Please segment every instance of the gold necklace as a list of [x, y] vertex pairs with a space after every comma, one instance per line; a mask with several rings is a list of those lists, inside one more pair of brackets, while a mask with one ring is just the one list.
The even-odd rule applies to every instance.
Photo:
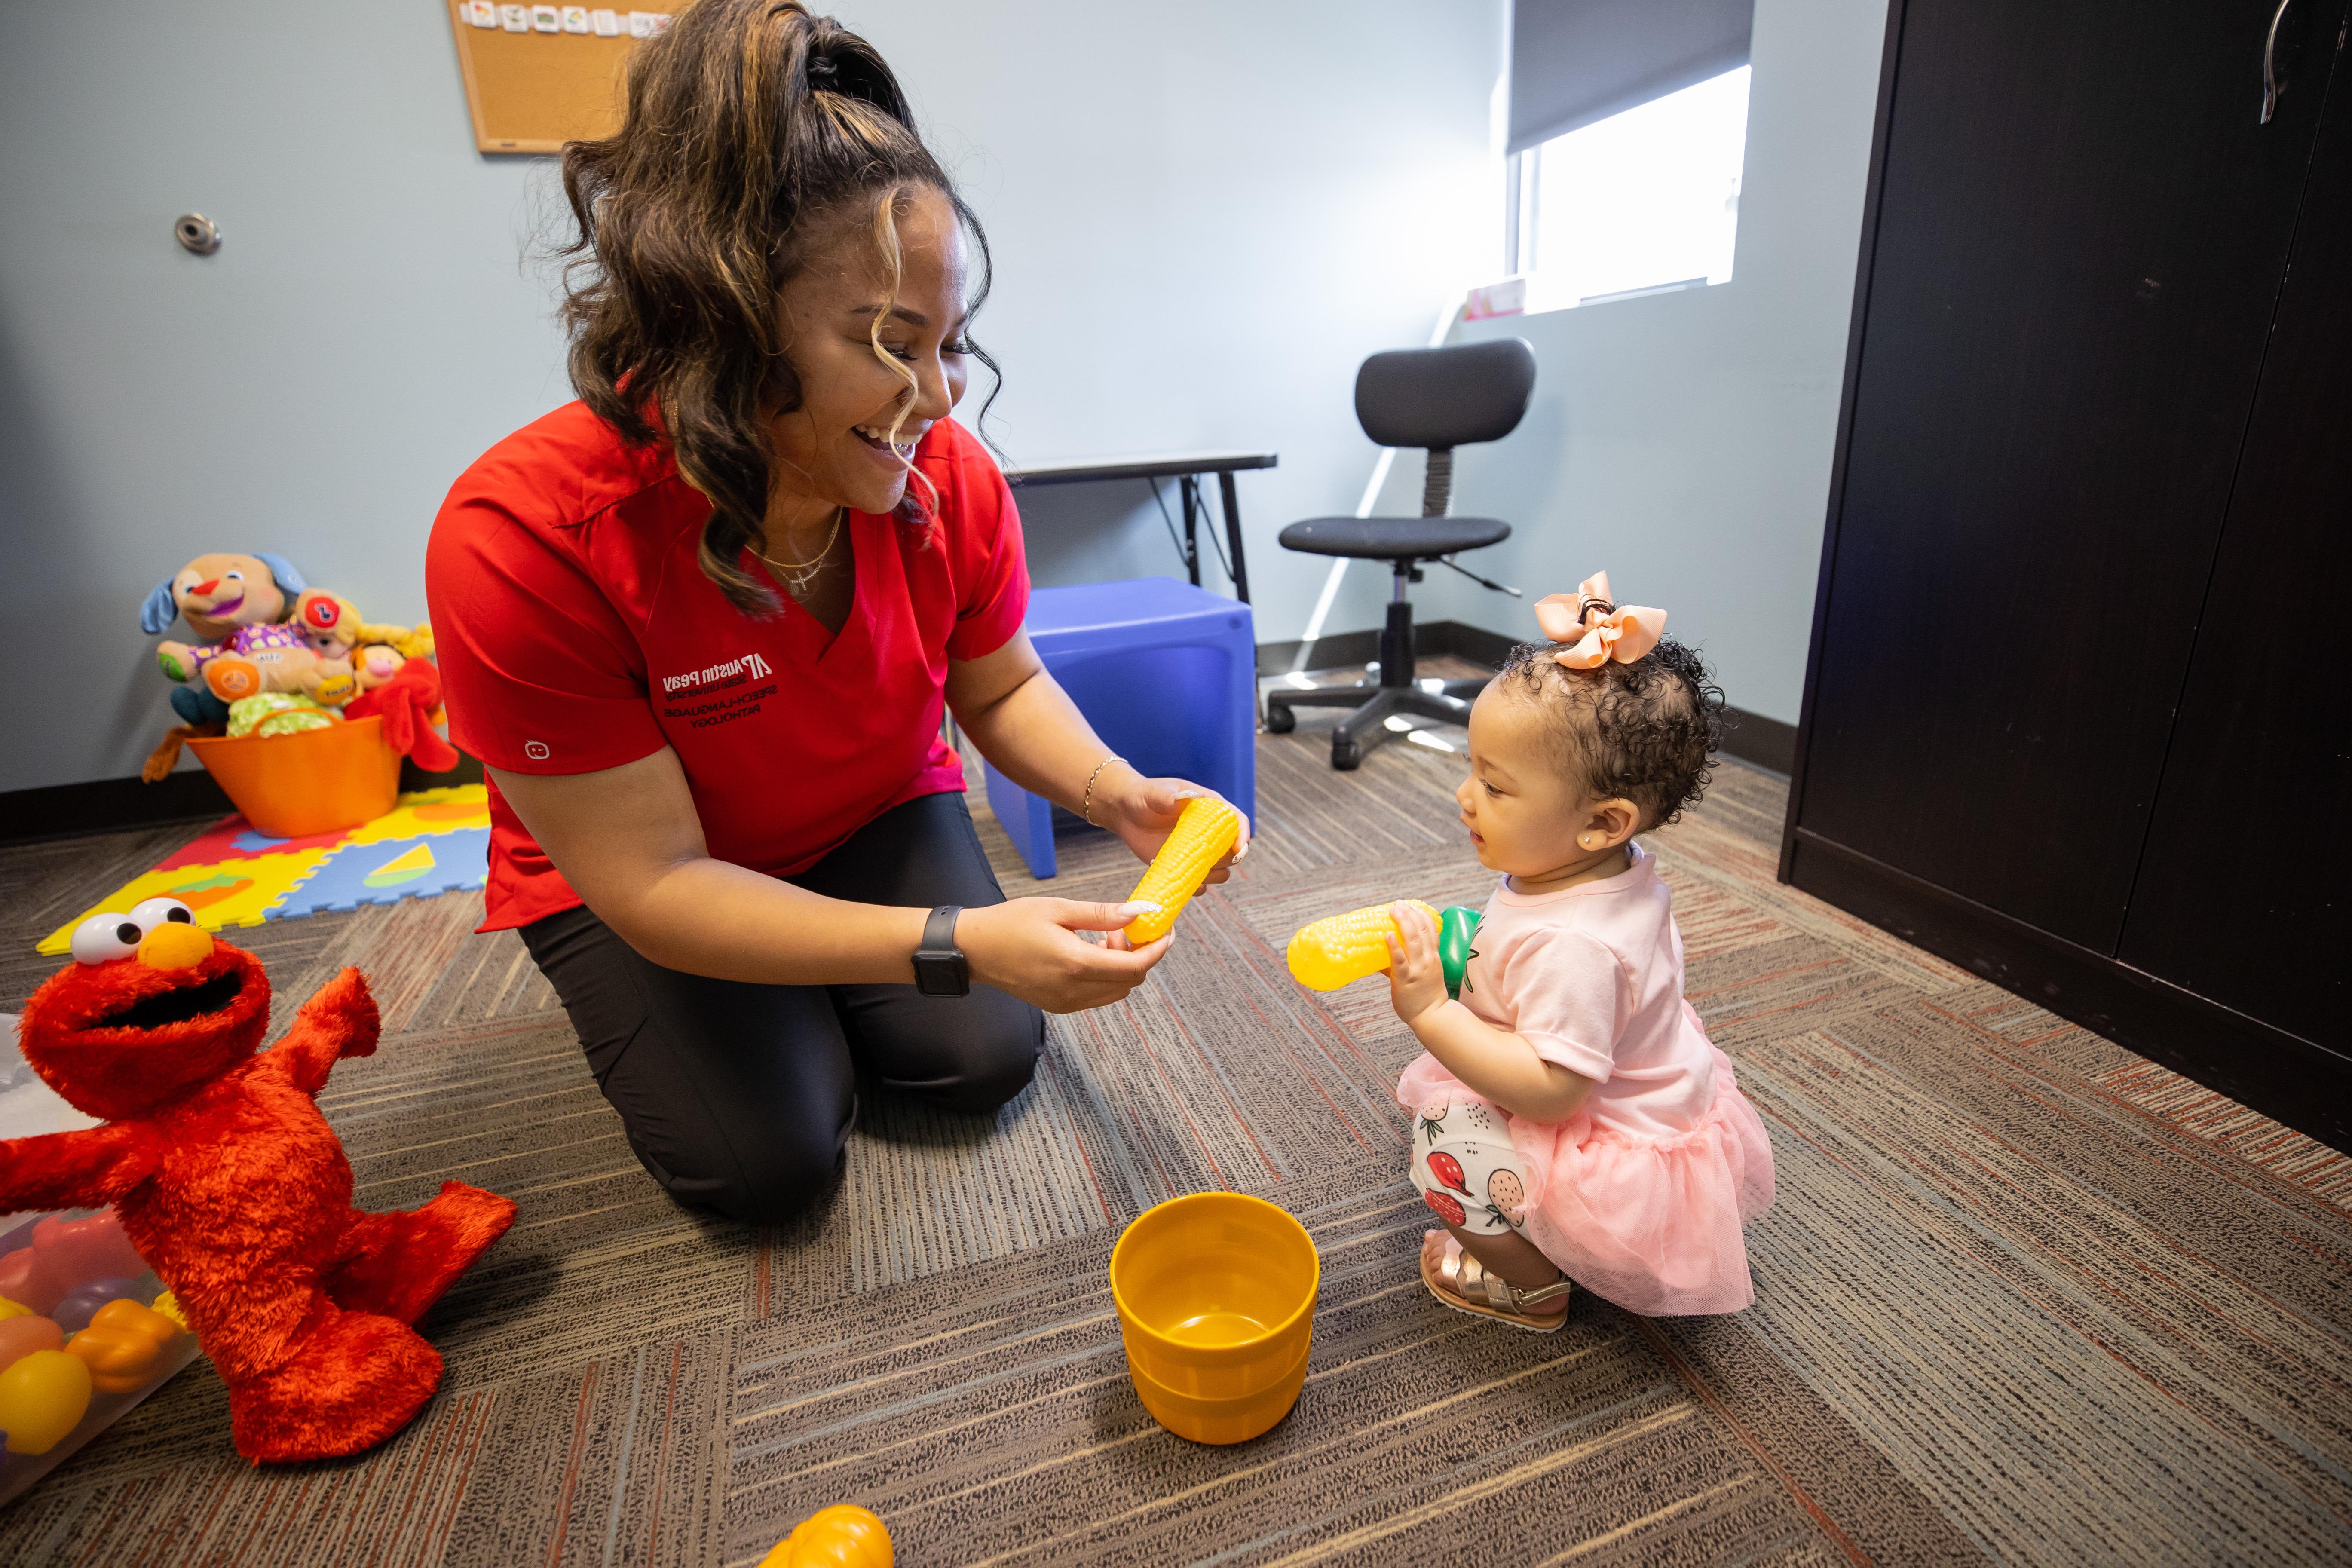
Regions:
[[782, 575], [789, 593], [796, 598], [802, 597], [821, 569], [837, 540], [846, 510], [836, 507], [834, 512], [833, 525], [824, 544], [815, 555], [804, 562], [782, 562], [762, 552], [759, 558]]

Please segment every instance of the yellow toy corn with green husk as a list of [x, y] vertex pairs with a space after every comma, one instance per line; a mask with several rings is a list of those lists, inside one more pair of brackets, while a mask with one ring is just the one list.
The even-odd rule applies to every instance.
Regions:
[[1173, 829], [1130, 896], [1129, 901], [1154, 901], [1161, 908], [1136, 918], [1124, 930], [1132, 946], [1139, 947], [1166, 934], [1213, 868], [1237, 846], [1242, 818], [1234, 808], [1220, 801], [1196, 798], [1185, 802]]
[[[1312, 922], [1294, 934], [1286, 952], [1289, 970], [1302, 984], [1318, 991], [1334, 990], [1390, 967], [1386, 938], [1402, 934], [1393, 916], [1394, 902], [1370, 906]], [[1458, 997], [1480, 917], [1479, 911], [1457, 905], [1441, 911], [1419, 900], [1398, 900], [1426, 913], [1440, 929], [1440, 959], [1449, 995]]]
[[[1286, 958], [1291, 973], [1303, 984], [1317, 991], [1334, 990], [1360, 978], [1386, 970], [1390, 964], [1386, 938], [1401, 934], [1391, 912], [1393, 904], [1385, 902], [1318, 920], [1297, 931], [1288, 945]], [[1428, 914], [1434, 922], [1439, 911], [1419, 900], [1403, 900]]]

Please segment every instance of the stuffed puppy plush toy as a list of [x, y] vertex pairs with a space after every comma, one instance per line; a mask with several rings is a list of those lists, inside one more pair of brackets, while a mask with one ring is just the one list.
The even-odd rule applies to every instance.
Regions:
[[290, 626], [313, 658], [309, 665], [295, 671], [298, 690], [324, 707], [340, 709], [363, 689], [356, 659], [362, 624], [357, 608], [341, 596], [322, 589], [305, 589], [295, 601]]
[[158, 662], [165, 677], [179, 685], [171, 696], [173, 709], [186, 724], [198, 726], [226, 723], [227, 702], [245, 691], [220, 696], [206, 684], [194, 684], [212, 661], [224, 656], [247, 657], [249, 652], [274, 652], [289, 641], [299, 647], [299, 637], [266, 630], [290, 616], [296, 596], [308, 587], [300, 574], [282, 556], [260, 551], [253, 553], [216, 552], [199, 555], [152, 590], [142, 608], [141, 630], [153, 637], [169, 629], [176, 618], [184, 618], [198, 640], [194, 645], [167, 639], [156, 648]]
[[[216, 552], [199, 555], [153, 589], [142, 607], [142, 628], [152, 636], [168, 628], [175, 616], [183, 617], [204, 644], [219, 644], [240, 626], [288, 619], [296, 597], [309, 586], [299, 573], [282, 556], [259, 551], [252, 553]], [[166, 643], [164, 648], [191, 652], [184, 644]]]
[[310, 588], [297, 595], [291, 620], [305, 643], [323, 658], [346, 658], [359, 643], [362, 618], [355, 605], [342, 596], [322, 589]]
[[18, 1021], [22, 1057], [60, 1095], [102, 1126], [0, 1142], [0, 1212], [112, 1205], [134, 1247], [165, 1283], [227, 1387], [235, 1444], [257, 1463], [314, 1459], [360, 1452], [399, 1432], [434, 1394], [442, 1359], [410, 1325], [510, 1226], [512, 1202], [455, 1181], [415, 1211], [370, 1214], [352, 1207], [352, 1173], [337, 1139], [313, 1102], [338, 1058], [373, 1054], [380, 1030], [376, 1009], [360, 973], [348, 967], [304, 1005], [286, 1037], [257, 1056], [269, 1015], [269, 983], [253, 956], [203, 931], [183, 902], [156, 898], [129, 911], [92, 916], [73, 933], [73, 963], [39, 987]]
[[296, 598], [291, 625], [320, 663], [296, 672], [296, 689], [325, 706], [340, 708], [355, 697], [387, 682], [405, 659], [430, 656], [434, 648], [430, 626], [421, 624], [415, 628], [364, 622], [352, 602], [325, 589], [306, 589]]
[[421, 623], [414, 628], [389, 624], [365, 623], [356, 606], [341, 595], [321, 589], [306, 589], [297, 596], [291, 618], [306, 643], [324, 659], [352, 658], [355, 649], [372, 644], [385, 644], [404, 658], [432, 656], [434, 645], [429, 624]]
[[272, 623], [239, 628], [225, 647], [202, 665], [202, 682], [211, 696], [232, 706], [240, 699], [265, 694], [309, 693], [324, 678], [339, 671], [348, 676], [350, 667], [341, 661], [322, 660], [288, 623]]

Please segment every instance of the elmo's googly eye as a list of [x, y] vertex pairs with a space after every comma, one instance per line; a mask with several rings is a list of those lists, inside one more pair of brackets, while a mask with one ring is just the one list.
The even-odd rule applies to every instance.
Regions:
[[168, 898], [154, 898], [143, 901], [130, 910], [129, 921], [138, 927], [142, 935], [164, 922], [194, 923], [194, 915], [189, 906], [178, 900]]
[[88, 966], [134, 954], [145, 931], [128, 915], [109, 911], [91, 916], [76, 928], [70, 942], [71, 953], [76, 962]]

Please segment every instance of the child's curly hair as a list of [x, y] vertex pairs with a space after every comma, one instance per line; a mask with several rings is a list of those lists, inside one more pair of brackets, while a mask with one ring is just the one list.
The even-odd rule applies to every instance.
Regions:
[[1631, 664], [1610, 660], [1591, 670], [1571, 670], [1556, 662], [1557, 644], [1522, 644], [1512, 650], [1496, 677], [1543, 705], [1553, 721], [1560, 762], [1570, 779], [1595, 799], [1622, 797], [1641, 808], [1643, 831], [1675, 823], [1685, 808], [1700, 802], [1712, 777], [1715, 752], [1720, 742], [1725, 697], [1696, 651], [1671, 638], [1662, 638], [1650, 653]]

